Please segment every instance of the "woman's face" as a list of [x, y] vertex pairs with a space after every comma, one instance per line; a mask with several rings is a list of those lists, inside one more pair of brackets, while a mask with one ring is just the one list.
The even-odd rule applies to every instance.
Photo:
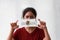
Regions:
[[24, 19], [34, 19], [35, 17], [35, 15], [30, 11], [29, 11], [24, 15]]

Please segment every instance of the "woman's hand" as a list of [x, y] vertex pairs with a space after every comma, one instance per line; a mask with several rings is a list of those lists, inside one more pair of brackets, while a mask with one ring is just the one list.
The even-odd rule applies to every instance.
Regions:
[[45, 36], [43, 40], [51, 40], [51, 39], [46, 26], [46, 22], [42, 21], [39, 20], [41, 19], [38, 19], [40, 23], [40, 25], [38, 25], [40, 29], [43, 29], [44, 31]]
[[46, 29], [46, 22], [42, 21], [41, 22], [39, 18], [38, 21], [41, 23], [38, 25], [40, 29]]
[[7, 39], [8, 40], [14, 40], [13, 35], [14, 30], [17, 28], [18, 28], [17, 21], [18, 23], [18, 19], [16, 22], [10, 23], [11, 27], [10, 33]]
[[20, 26], [18, 24], [17, 26], [18, 19], [16, 22], [9, 24], [11, 25], [11, 29], [14, 30]]

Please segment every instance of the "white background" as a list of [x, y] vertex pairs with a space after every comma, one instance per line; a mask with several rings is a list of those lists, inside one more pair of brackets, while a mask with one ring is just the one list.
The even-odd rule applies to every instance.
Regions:
[[[60, 11], [59, 7], [60, 9], [59, 3], [60, 1], [58, 0], [59, 1], [55, 0], [56, 1], [52, 0], [24, 0], [26, 1], [22, 0], [0, 0], [0, 40], [7, 40], [8, 34], [9, 36], [10, 27], [10, 23], [15, 21], [21, 19], [22, 12], [24, 8], [28, 7], [32, 7], [36, 9], [37, 13], [37, 18], [39, 18], [44, 21], [46, 21], [49, 34], [50, 34], [52, 40], [59, 40], [60, 38], [59, 39], [60, 35], [58, 34], [60, 34], [59, 29], [60, 31], [59, 27], [60, 29], [59, 25], [60, 27], [59, 22], [60, 24], [59, 20], [60, 20], [59, 16], [60, 18], [59, 12], [60, 14], [59, 10]], [[57, 27], [57, 25], [58, 25], [58, 26]]]

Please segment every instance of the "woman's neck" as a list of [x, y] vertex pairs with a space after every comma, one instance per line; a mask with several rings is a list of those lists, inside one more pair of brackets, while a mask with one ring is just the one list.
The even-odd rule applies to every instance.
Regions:
[[25, 28], [28, 33], [32, 33], [36, 28], [37, 27], [25, 27]]

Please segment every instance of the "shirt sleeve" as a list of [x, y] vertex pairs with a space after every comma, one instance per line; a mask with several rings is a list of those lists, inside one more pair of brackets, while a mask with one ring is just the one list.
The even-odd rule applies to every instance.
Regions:
[[13, 36], [14, 40], [18, 40], [18, 30], [16, 30], [13, 34]]
[[44, 30], [41, 29], [40, 32], [40, 37], [42, 40], [45, 36]]

